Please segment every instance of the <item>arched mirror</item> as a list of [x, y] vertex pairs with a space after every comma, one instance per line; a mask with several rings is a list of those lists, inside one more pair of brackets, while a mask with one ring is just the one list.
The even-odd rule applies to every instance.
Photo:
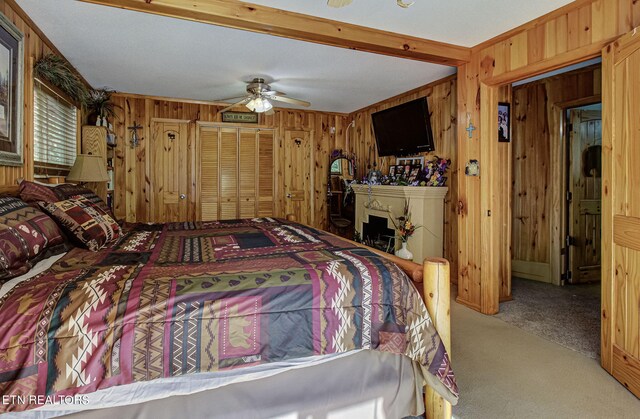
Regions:
[[335, 150], [331, 154], [330, 158], [328, 178], [328, 200], [329, 230], [342, 236], [347, 237], [353, 237], [355, 213], [354, 202], [355, 204], [354, 194], [349, 190], [348, 186], [356, 177], [356, 172], [355, 157], [344, 153], [340, 150]]

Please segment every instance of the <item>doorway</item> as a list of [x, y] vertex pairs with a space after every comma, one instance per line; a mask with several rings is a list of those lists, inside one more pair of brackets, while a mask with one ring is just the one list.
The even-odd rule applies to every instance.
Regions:
[[521, 82], [512, 86], [511, 102], [512, 116], [512, 220], [511, 247], [512, 253], [511, 302], [503, 301], [497, 318], [595, 359], [600, 355], [600, 294], [599, 275], [601, 228], [600, 216], [602, 132], [601, 97], [601, 64], [591, 62], [584, 66]]
[[580, 284], [601, 281], [601, 239], [602, 153], [602, 107], [600, 102], [595, 104], [567, 109], [565, 123], [567, 135], [566, 140], [566, 199], [565, 222], [566, 227], [564, 271], [562, 277], [562, 284]]

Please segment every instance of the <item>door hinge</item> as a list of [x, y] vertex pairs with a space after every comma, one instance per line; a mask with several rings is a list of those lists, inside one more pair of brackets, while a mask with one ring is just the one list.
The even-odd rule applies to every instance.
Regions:
[[572, 236], [568, 235], [565, 238], [565, 244], [567, 247], [576, 245], [576, 238]]
[[570, 203], [571, 201], [572, 203], [572, 192], [568, 191], [566, 193], [566, 201]]

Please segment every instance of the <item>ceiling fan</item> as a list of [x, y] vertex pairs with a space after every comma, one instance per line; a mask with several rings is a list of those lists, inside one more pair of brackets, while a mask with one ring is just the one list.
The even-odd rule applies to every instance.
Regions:
[[[346, 6], [352, 3], [353, 0], [327, 0], [327, 3], [330, 7], [339, 8]], [[413, 5], [416, 2], [407, 3], [402, 0], [397, 0], [397, 5], [403, 8], [407, 8]]]
[[[234, 107], [244, 105], [253, 112], [270, 114], [274, 114], [272, 101], [279, 102], [288, 103], [300, 106], [309, 107], [310, 102], [292, 98], [286, 97], [284, 93], [272, 90], [263, 78], [255, 78], [248, 83], [246, 88], [247, 96], [220, 111], [224, 112]], [[218, 101], [227, 102], [239, 98], [240, 96], [220, 100]]]

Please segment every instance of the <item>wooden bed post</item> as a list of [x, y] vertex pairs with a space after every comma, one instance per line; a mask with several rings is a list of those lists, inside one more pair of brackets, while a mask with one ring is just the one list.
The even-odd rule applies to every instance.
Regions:
[[[423, 290], [425, 303], [434, 325], [450, 357], [451, 357], [450, 300], [450, 270], [449, 263], [446, 259], [438, 258], [426, 258], [423, 264]], [[429, 419], [451, 418], [451, 404], [445, 400], [436, 392], [427, 385], [425, 393], [425, 400], [426, 418]]]

